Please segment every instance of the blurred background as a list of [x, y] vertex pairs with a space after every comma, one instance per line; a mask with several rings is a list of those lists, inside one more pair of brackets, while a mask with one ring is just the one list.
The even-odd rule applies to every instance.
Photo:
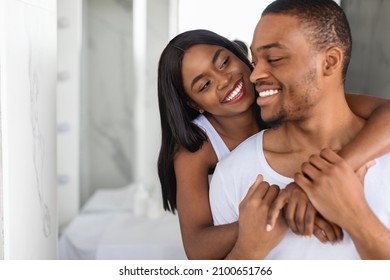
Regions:
[[[0, 226], [0, 259], [184, 259], [185, 255], [182, 247], [177, 217], [163, 211], [156, 165], [160, 142], [160, 124], [157, 100], [157, 67], [160, 54], [170, 39], [179, 33], [191, 29], [202, 28], [214, 31], [232, 40], [239, 39], [250, 45], [254, 28], [263, 10], [271, 1], [241, 0], [0, 0], [1, 148], [1, 157], [0, 214], [3, 221]], [[354, 46], [346, 84], [349, 91], [390, 98], [390, 39], [387, 32], [390, 26], [390, 1], [341, 0], [337, 1], [344, 9], [350, 22]]]

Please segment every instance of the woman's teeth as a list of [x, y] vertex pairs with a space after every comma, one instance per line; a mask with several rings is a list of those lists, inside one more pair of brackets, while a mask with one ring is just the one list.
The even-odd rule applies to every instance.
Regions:
[[259, 96], [261, 97], [265, 97], [274, 95], [279, 93], [280, 91], [276, 89], [272, 90], [268, 90], [259, 92]]
[[243, 86], [243, 82], [241, 81], [240, 81], [237, 86], [230, 95], [226, 98], [225, 98], [224, 102], [228, 102], [232, 101], [235, 97], [237, 97], [241, 90]]

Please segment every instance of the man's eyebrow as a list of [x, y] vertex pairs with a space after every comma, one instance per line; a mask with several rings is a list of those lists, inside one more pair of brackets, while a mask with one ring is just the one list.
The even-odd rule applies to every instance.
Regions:
[[[221, 48], [217, 50], [214, 55], [212, 59], [212, 63], [214, 64], [217, 60], [220, 54], [224, 49]], [[205, 75], [201, 74], [197, 76], [192, 80], [191, 87], [192, 89], [194, 85], [194, 84], [200, 80], [200, 79]]]
[[278, 42], [274, 42], [276, 43], [273, 43], [265, 45], [258, 47], [255, 49], [257, 53], [258, 52], [268, 50], [272, 48], [285, 49], [286, 49], [286, 47], [280, 43]]

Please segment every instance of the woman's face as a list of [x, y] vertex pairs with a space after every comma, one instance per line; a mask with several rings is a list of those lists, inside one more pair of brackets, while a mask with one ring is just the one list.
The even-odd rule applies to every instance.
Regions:
[[248, 66], [231, 52], [221, 46], [200, 44], [190, 48], [185, 52], [182, 63], [182, 75], [185, 91], [192, 101], [191, 105], [195, 110], [202, 109], [216, 116], [232, 116], [243, 112], [249, 109], [255, 100], [254, 88], [249, 79], [251, 72]]

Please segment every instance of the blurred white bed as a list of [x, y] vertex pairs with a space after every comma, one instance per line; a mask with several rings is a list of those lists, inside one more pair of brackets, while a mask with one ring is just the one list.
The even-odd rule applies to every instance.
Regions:
[[149, 260], [153, 259], [157, 260], [166, 259], [173, 260], [186, 258], [181, 239], [180, 229], [177, 216], [167, 212], [158, 214], [158, 217], [150, 218], [145, 215], [135, 215], [133, 210], [131, 197], [134, 197], [135, 190], [134, 186], [129, 186], [118, 189], [99, 190], [90, 198], [80, 212], [62, 232], [59, 241], [59, 259], [65, 260], [84, 259], [88, 260], [97, 259], [111, 260], [115, 259], [140, 260]]

